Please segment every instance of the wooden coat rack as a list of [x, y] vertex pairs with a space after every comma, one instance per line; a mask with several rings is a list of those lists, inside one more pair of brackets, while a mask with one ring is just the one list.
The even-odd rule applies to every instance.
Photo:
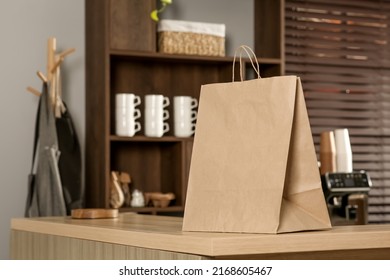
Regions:
[[[48, 83], [51, 103], [53, 107], [56, 117], [60, 117], [62, 112], [64, 112], [65, 108], [62, 102], [61, 86], [60, 71], [60, 66], [64, 60], [66, 56], [74, 52], [75, 52], [75, 48], [71, 48], [64, 51], [60, 53], [56, 54], [56, 37], [49, 37], [47, 45], [47, 60], [46, 75], [39, 71], [37, 71], [37, 75], [43, 82]], [[34, 88], [30, 86], [26, 90], [37, 96], [41, 96], [41, 92]]]

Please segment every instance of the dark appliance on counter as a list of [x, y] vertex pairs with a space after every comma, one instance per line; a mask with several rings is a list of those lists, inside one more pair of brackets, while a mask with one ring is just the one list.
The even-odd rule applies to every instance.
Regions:
[[332, 225], [363, 224], [368, 224], [368, 193], [372, 185], [371, 180], [367, 172], [363, 171], [355, 171], [348, 173], [326, 173], [321, 176], [322, 186], [327, 204], [332, 223]]

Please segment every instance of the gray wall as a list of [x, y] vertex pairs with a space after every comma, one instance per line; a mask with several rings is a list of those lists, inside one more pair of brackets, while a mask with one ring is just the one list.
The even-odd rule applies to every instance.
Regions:
[[46, 74], [46, 47], [48, 37], [53, 36], [57, 38], [57, 49], [62, 50], [72, 47], [76, 47], [76, 52], [66, 58], [62, 69], [64, 98], [73, 117], [80, 141], [83, 149], [84, 143], [85, 82], [84, 49], [84, 0], [0, 0], [0, 82], [1, 88], [0, 99], [0, 127], [1, 131], [0, 154], [1, 165], [0, 174], [0, 259], [9, 259], [10, 218], [15, 217], [22, 217], [24, 212], [24, 206], [27, 193], [27, 176], [31, 165], [33, 134], [38, 98], [25, 90], [28, 85], [41, 90], [41, 84], [35, 73], [39, 70]]
[[[78, 51], [67, 58], [62, 69], [64, 89], [64, 98], [72, 114], [81, 144], [84, 152], [85, 116], [85, 77], [84, 0], [0, 0], [0, 83], [1, 87], [0, 102], [0, 127], [1, 131], [0, 156], [0, 259], [7, 259], [9, 255], [10, 219], [14, 217], [22, 217], [24, 212], [24, 206], [27, 193], [27, 178], [31, 163], [33, 136], [38, 98], [24, 90], [28, 85], [40, 89], [41, 84], [35, 73], [38, 69], [46, 73], [46, 46], [48, 37], [53, 36], [57, 37], [57, 49], [63, 50], [74, 46]], [[247, 44], [253, 47], [253, 0], [174, 0], [172, 5], [163, 14], [164, 18], [221, 23], [225, 23], [227, 28], [227, 54], [232, 55], [235, 48], [241, 44]]]

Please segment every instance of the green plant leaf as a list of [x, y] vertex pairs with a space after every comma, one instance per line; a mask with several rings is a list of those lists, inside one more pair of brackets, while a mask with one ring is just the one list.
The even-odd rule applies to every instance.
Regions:
[[153, 10], [150, 14], [150, 16], [152, 19], [153, 20], [157, 22], [159, 21], [158, 12], [157, 10]]

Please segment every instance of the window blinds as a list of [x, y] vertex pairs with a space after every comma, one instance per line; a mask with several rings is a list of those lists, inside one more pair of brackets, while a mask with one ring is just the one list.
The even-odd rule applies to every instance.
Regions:
[[318, 155], [320, 132], [348, 127], [352, 146], [354, 170], [367, 170], [374, 184], [369, 195], [369, 223], [390, 222], [390, 48], [389, 44], [390, 32], [390, 1], [378, 0], [285, 0], [284, 14], [285, 20], [285, 45], [286, 75], [297, 75], [301, 77], [316, 149]]

